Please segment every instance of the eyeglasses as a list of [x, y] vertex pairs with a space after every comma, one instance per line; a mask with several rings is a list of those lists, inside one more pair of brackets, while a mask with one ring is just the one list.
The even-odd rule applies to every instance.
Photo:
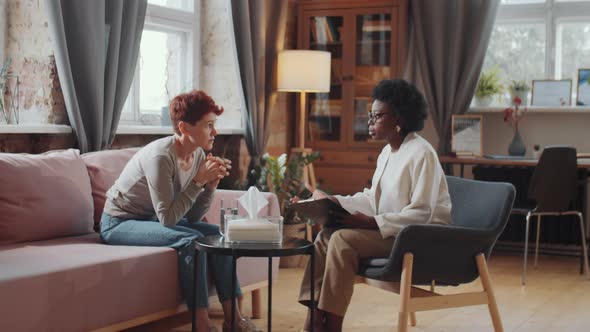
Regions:
[[387, 112], [381, 113], [376, 113], [368, 112], [368, 122], [373, 123], [374, 123], [385, 115], [389, 114], [391, 114]]

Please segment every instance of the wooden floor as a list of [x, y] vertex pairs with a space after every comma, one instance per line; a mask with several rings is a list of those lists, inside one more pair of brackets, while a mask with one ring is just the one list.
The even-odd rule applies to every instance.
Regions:
[[[530, 265], [526, 287], [521, 287], [522, 256], [506, 253], [495, 253], [488, 263], [494, 286], [505, 331], [530, 332], [557, 332], [590, 331], [590, 282], [579, 274], [579, 259], [570, 257], [539, 256], [539, 265], [535, 270]], [[356, 332], [367, 331], [395, 331], [400, 296], [364, 285], [357, 285], [344, 324], [344, 331]], [[305, 308], [296, 302], [303, 269], [281, 269], [278, 280], [273, 288], [273, 331], [298, 331], [302, 326], [305, 314]], [[493, 331], [486, 305], [471, 307], [423, 312], [417, 313], [417, 327], [409, 327], [409, 331], [454, 331]], [[127, 330], [129, 332], [190, 331], [190, 317], [187, 313]], [[473, 283], [456, 288], [437, 288], [442, 293], [453, 293], [459, 290], [481, 290], [481, 283], [477, 280]], [[219, 327], [222, 320], [219, 307], [214, 308], [213, 322]], [[263, 306], [264, 317], [254, 322], [262, 329], [266, 331], [266, 305]], [[247, 304], [244, 311], [247, 315], [251, 311]], [[266, 293], [263, 293], [263, 303], [266, 303]], [[249, 303], [248, 297], [244, 303]]]

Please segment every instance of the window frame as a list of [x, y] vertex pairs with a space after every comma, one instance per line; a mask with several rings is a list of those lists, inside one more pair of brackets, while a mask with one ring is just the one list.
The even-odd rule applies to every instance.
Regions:
[[[201, 55], [200, 42], [201, 38], [200, 31], [200, 20], [201, 0], [192, 0], [194, 10], [191, 12], [181, 9], [166, 7], [148, 3], [143, 31], [147, 30], [163, 32], [177, 32], [186, 34], [186, 50], [181, 51], [182, 63], [188, 73], [192, 73], [183, 78], [190, 87], [198, 89], [199, 85]], [[140, 64], [138, 60], [133, 80], [127, 100], [132, 112], [122, 112], [121, 115], [119, 125], [142, 125], [141, 121], [141, 117], [146, 114], [153, 114], [147, 112], [143, 113], [139, 106], [140, 90]]]
[[560, 23], [585, 23], [590, 21], [590, 1], [560, 2], [553, 0], [547, 0], [542, 3], [518, 4], [500, 4], [494, 25], [501, 24], [545, 23], [545, 71], [543, 74], [546, 78], [561, 79], [561, 63], [558, 63], [560, 55], [557, 46], [557, 28]]

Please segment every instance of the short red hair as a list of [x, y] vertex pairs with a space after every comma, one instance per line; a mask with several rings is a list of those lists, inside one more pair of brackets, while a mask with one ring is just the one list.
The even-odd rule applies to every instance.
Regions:
[[178, 127], [179, 122], [183, 121], [188, 123], [194, 125], [206, 115], [213, 112], [217, 115], [222, 114], [224, 110], [223, 107], [217, 105], [213, 99], [206, 93], [200, 90], [192, 90], [192, 91], [178, 95], [171, 100], [169, 107], [169, 111], [171, 120], [174, 130], [177, 134], [181, 134]]

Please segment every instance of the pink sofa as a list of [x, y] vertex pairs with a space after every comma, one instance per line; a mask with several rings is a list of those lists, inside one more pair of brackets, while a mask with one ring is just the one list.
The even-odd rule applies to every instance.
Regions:
[[[104, 202], [104, 193], [112, 184], [136, 149], [111, 150], [80, 155], [78, 151], [71, 149], [36, 155], [0, 153], [0, 331], [114, 331], [166, 317], [187, 309], [181, 302], [178, 283], [176, 254], [173, 249], [153, 247], [111, 246], [102, 244], [96, 230]], [[258, 258], [241, 258], [238, 262], [238, 276], [244, 292], [253, 291], [253, 307], [259, 306], [259, 290], [267, 285], [266, 259]], [[205, 218], [211, 223], [219, 223], [219, 198], [240, 197], [243, 192], [218, 190], [212, 208]], [[276, 195], [266, 194], [271, 204], [260, 214], [278, 215], [279, 209]], [[275, 265], [275, 277], [278, 269], [278, 261]]]

